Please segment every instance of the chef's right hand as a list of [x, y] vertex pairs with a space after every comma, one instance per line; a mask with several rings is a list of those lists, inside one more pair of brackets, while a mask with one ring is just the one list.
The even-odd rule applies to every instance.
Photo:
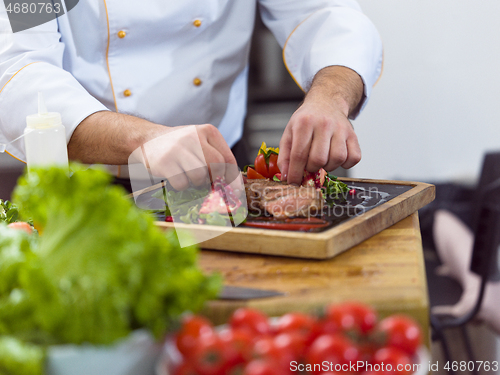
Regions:
[[154, 176], [167, 179], [172, 187], [179, 191], [187, 188], [191, 185], [200, 186], [210, 183], [209, 175], [214, 180], [218, 177], [224, 177], [227, 183], [234, 182], [239, 174], [235, 158], [219, 130], [214, 125], [207, 124], [203, 125], [194, 125], [166, 128], [163, 133], [146, 142], [134, 152], [141, 155], [143, 164], [148, 168]]
[[217, 176], [225, 176], [228, 183], [240, 181], [236, 161], [229, 147], [218, 129], [212, 125], [191, 125], [175, 127], [169, 127], [161, 125], [133, 116], [106, 111], [101, 111], [92, 114], [82, 121], [75, 129], [68, 144], [68, 151], [70, 159], [89, 164], [98, 163], [116, 165], [123, 165], [129, 163], [141, 163], [149, 168], [155, 177], [166, 178], [176, 190], [182, 190], [187, 188], [190, 182], [197, 187], [207, 182], [210, 172], [212, 180]]

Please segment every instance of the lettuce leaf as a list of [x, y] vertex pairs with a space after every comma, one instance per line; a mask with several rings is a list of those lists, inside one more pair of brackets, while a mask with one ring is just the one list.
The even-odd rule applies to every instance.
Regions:
[[0, 336], [0, 374], [4, 375], [19, 374], [41, 375], [43, 366], [44, 356], [43, 350], [34, 345], [24, 343], [14, 337]]
[[18, 208], [8, 200], [4, 200], [0, 199], [0, 222], [4, 222], [8, 224], [17, 221], [18, 215], [19, 215]]
[[[0, 224], [0, 335], [9, 336], [28, 342], [44, 345], [59, 343], [79, 343], [110, 344], [138, 328], [149, 328], [158, 339], [167, 331], [171, 323], [184, 311], [198, 311], [207, 299], [215, 297], [221, 283], [218, 275], [205, 276], [197, 266], [197, 247], [180, 248], [177, 233], [173, 231], [163, 232], [156, 227], [151, 216], [137, 208], [126, 196], [125, 189], [109, 184], [111, 178], [104, 170], [90, 169], [73, 163], [71, 178], [60, 168], [36, 169], [20, 178], [13, 195], [23, 220], [31, 218], [42, 235], [30, 236]], [[0, 370], [4, 362], [0, 358]]]

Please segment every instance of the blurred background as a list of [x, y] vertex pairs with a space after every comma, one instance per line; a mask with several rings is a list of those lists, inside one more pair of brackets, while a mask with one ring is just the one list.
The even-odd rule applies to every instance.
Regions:
[[[426, 259], [433, 262], [435, 255], [431, 238], [432, 214], [444, 198], [451, 206], [463, 204], [457, 197], [464, 197], [477, 182], [485, 152], [500, 150], [500, 96], [498, 92], [500, 85], [500, 25], [497, 21], [500, 10], [500, 2], [496, 0], [473, 1], [469, 0], [358, 0], [363, 10], [378, 28], [384, 44], [384, 66], [382, 79], [378, 83], [364, 112], [353, 122], [363, 151], [363, 160], [349, 172], [338, 170], [336, 174], [367, 178], [413, 180], [436, 183], [438, 187], [438, 201], [429, 208], [420, 212]], [[277, 146], [283, 130], [291, 115], [301, 102], [303, 94], [289, 76], [284, 66], [280, 47], [261, 21], [257, 19], [251, 57], [248, 113], [244, 138], [247, 144], [249, 162], [253, 160], [262, 141], [266, 141], [269, 146]], [[500, 358], [500, 345], [493, 334], [483, 325], [475, 325], [470, 329], [479, 360]], [[0, 154], [0, 198], [7, 198], [24, 165], [7, 155]], [[451, 348], [459, 356], [463, 356], [463, 347]], [[430, 292], [434, 295], [439, 285], [430, 283]], [[467, 205], [462, 214], [467, 216], [471, 208]]]

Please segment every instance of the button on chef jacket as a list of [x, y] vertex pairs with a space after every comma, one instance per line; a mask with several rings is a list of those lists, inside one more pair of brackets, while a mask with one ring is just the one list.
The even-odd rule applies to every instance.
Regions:
[[[71, 11], [52, 21], [21, 32], [12, 33], [4, 4], [0, 5], [0, 142], [5, 143], [21, 135], [26, 125], [26, 116], [37, 112], [37, 92], [43, 92], [48, 111], [61, 113], [68, 143], [74, 130], [82, 120], [96, 111], [109, 110], [139, 116], [156, 123], [171, 126], [210, 123], [217, 126], [229, 145], [233, 145], [241, 138], [246, 106], [248, 56], [257, 2], [264, 22], [273, 33], [282, 47], [285, 65], [296, 82], [305, 89], [319, 69], [332, 65], [346, 66], [357, 72], [364, 81], [364, 105], [381, 71], [382, 47], [378, 32], [354, 0], [85, 0], [79, 2]], [[18, 141], [6, 149], [13, 156], [25, 161], [24, 142]]]

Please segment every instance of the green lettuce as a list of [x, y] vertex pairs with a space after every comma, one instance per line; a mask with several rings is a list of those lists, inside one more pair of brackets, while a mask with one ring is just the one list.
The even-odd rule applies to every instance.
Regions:
[[18, 208], [8, 200], [4, 200], [0, 199], [0, 222], [4, 222], [8, 224], [17, 221], [17, 219], [19, 215]]
[[[176, 231], [163, 232], [154, 225], [153, 217], [137, 208], [126, 196], [126, 192], [121, 187], [110, 185], [110, 176], [104, 171], [73, 164], [71, 178], [60, 168], [36, 169], [20, 178], [12, 199], [18, 205], [22, 220], [31, 219], [42, 235], [37, 237], [11, 230], [4, 225], [0, 226], [0, 338], [9, 336], [30, 343], [42, 345], [69, 343], [110, 344], [138, 328], [148, 328], [158, 339], [168, 330], [171, 323], [184, 311], [198, 311], [207, 299], [215, 297], [220, 286], [220, 278], [216, 276], [205, 276], [197, 266], [197, 247], [180, 248]], [[0, 368], [8, 362], [0, 356]]]
[[0, 337], [0, 374], [4, 375], [17, 374], [41, 375], [44, 361], [44, 350], [35, 345], [23, 343], [23, 342], [15, 338], [9, 337]]

